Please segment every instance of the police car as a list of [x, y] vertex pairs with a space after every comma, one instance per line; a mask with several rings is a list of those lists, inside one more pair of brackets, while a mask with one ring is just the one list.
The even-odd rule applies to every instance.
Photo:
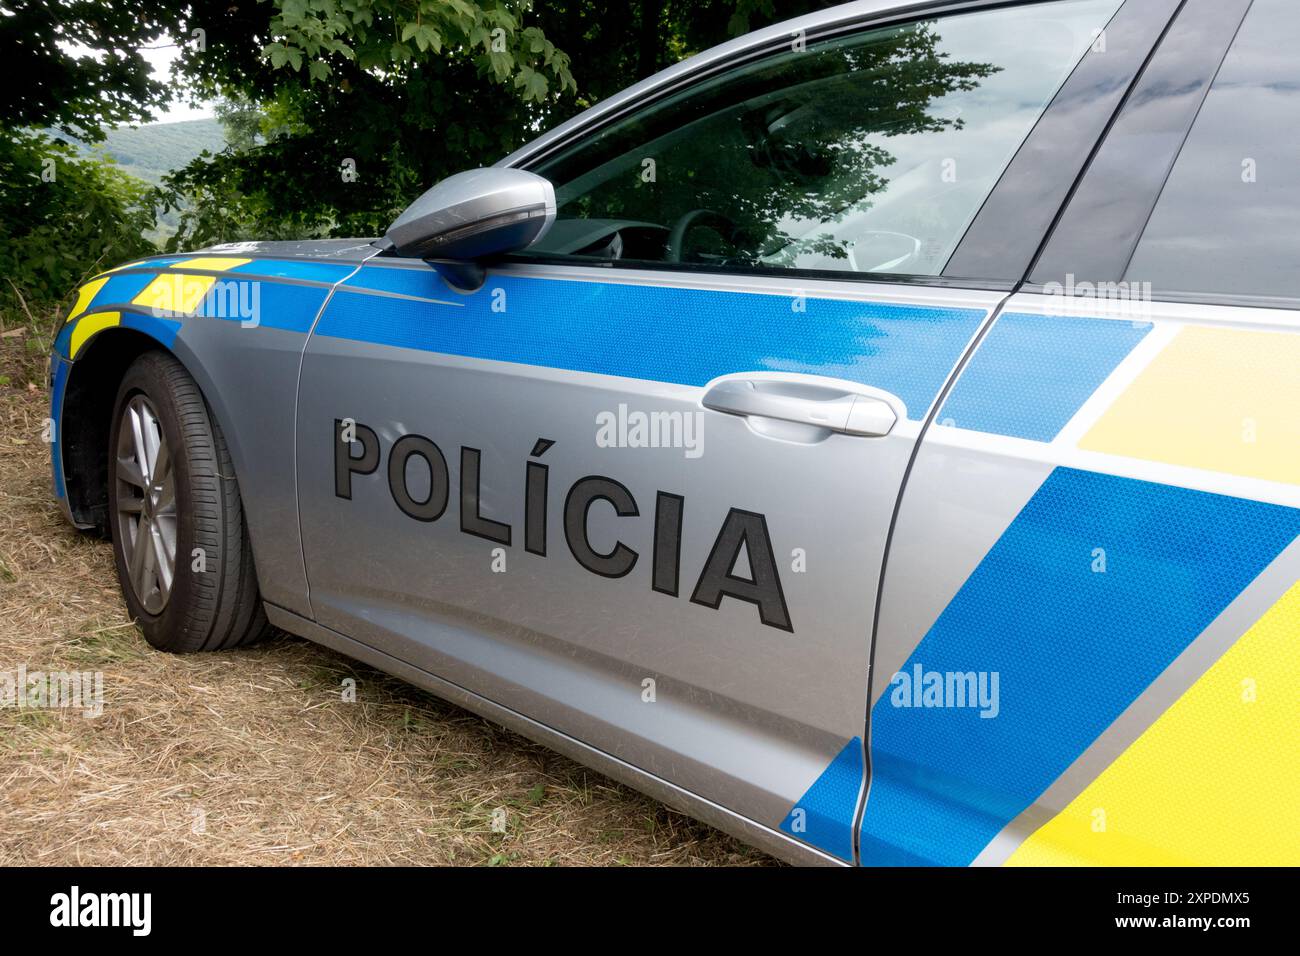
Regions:
[[872, 865], [1300, 863], [1296, 636], [1300, 628], [1300, 188], [1300, 9], [1286, 0], [1087, 0], [891, 3], [863, 0], [759, 31], [680, 63], [546, 133], [492, 167], [454, 175], [422, 195], [380, 239], [240, 243], [130, 263], [86, 282], [56, 342], [52, 365], [54, 490], [74, 525], [111, 536], [125, 603], [154, 647], [179, 652], [236, 648], [278, 627], [394, 673], [791, 861]]

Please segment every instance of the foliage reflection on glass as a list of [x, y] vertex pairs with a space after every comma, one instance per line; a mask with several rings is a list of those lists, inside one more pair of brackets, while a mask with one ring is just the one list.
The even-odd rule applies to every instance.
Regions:
[[[836, 42], [770, 59], [615, 126], [591, 141], [570, 166], [562, 159], [537, 170], [559, 184], [560, 217], [643, 223], [664, 245], [664, 257], [686, 261], [735, 260], [741, 263], [791, 264], [798, 253], [809, 249], [833, 259], [847, 259], [855, 237], [839, 236], [830, 227], [867, 208], [889, 183], [888, 172], [895, 159], [886, 145], [890, 136], [962, 126], [962, 119], [933, 115], [930, 104], [951, 91], [969, 90], [998, 68], [988, 64], [951, 61], [937, 51], [938, 32], [933, 22], [919, 22], [872, 35], [868, 41]], [[668, 231], [678, 218], [699, 209], [683, 248], [668, 248]]]
[[790, 48], [722, 72], [633, 112], [533, 167], [557, 186], [557, 226], [528, 253], [734, 267], [938, 274], [1015, 151], [1115, 8], [1117, 0], [1066, 0], [1032, 7], [1003, 9], [918, 21]]

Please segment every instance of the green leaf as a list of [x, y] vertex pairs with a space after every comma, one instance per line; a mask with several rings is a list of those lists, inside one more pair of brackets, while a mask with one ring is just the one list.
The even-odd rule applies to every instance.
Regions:
[[489, 53], [488, 57], [491, 70], [498, 81], [504, 81], [508, 79], [513, 71], [515, 64], [514, 58], [509, 53]]
[[533, 99], [539, 102], [544, 101], [548, 87], [547, 81], [544, 75], [523, 64], [515, 81], [515, 86], [523, 90], [523, 97], [525, 101]]

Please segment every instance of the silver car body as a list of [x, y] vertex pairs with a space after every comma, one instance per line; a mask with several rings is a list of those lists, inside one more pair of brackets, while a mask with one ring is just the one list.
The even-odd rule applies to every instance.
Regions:
[[[1284, 671], [1270, 643], [1300, 620], [1300, 474], [1293, 439], [1296, 384], [1248, 375], [1300, 359], [1300, 321], [1293, 310], [1218, 302], [1142, 301], [1140, 315], [1089, 287], [1072, 296], [1022, 273], [993, 281], [721, 272], [518, 260], [492, 266], [481, 289], [458, 292], [432, 264], [386, 255], [366, 240], [235, 244], [129, 264], [86, 284], [52, 360], [55, 491], [79, 526], [97, 525], [88, 367], [127, 341], [170, 349], [194, 376], [227, 437], [242, 493], [263, 597], [273, 624], [405, 678], [793, 862], [880, 864], [1133, 861], [1132, 845], [1164, 861], [1236, 862], [1242, 853], [1295, 853], [1294, 843], [1224, 851], [1178, 799], [1169, 753], [1196, 766], [1216, 729], [1244, 718], [1209, 691]], [[1131, 0], [1118, 6], [1110, 49], [1087, 49], [979, 215], [1013, 204], [1024, 233], [1005, 238], [1035, 251], [1089, 181], [1144, 101], [1124, 94], [1168, 57], [1224, 12]], [[791, 42], [996, 5], [865, 0], [753, 33], [669, 68], [542, 136], [500, 163], [525, 167], [646, 103]], [[874, 416], [865, 431], [716, 411], [736, 391], [777, 393]], [[1255, 795], [1228, 783], [1234, 764], [1206, 771], [1235, 825], [1251, 835], [1296, 815], [1295, 782]], [[1245, 452], [1221, 434], [1178, 435], [1180, 409], [1203, 409], [1207, 374], [1230, 412], [1259, 426]], [[1076, 168], [1016, 193], [1036, 150], [1067, 125], [1080, 139]], [[1265, 726], [1239, 740], [1245, 766], [1267, 777], [1282, 740]], [[954, 257], [977, 263], [991, 246], [973, 240], [999, 222], [977, 218]]]

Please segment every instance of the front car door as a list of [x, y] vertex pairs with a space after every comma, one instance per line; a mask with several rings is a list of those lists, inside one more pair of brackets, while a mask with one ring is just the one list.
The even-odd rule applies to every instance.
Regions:
[[957, 364], [1011, 286], [997, 271], [952, 282], [941, 275], [1006, 170], [1119, 6], [1118, 0], [1063, 1], [855, 26], [823, 15], [792, 35], [772, 34], [733, 63], [719, 62], [588, 127], [512, 158], [555, 183], [559, 215], [552, 231], [525, 254], [492, 268], [477, 291], [458, 291], [433, 264], [375, 257], [335, 291], [309, 339], [301, 376], [297, 442], [300, 512], [313, 615], [320, 624], [657, 778], [729, 816], [844, 861], [855, 860], [853, 825], [864, 786], [864, 722], [876, 590], [895, 504], [919, 433]]

